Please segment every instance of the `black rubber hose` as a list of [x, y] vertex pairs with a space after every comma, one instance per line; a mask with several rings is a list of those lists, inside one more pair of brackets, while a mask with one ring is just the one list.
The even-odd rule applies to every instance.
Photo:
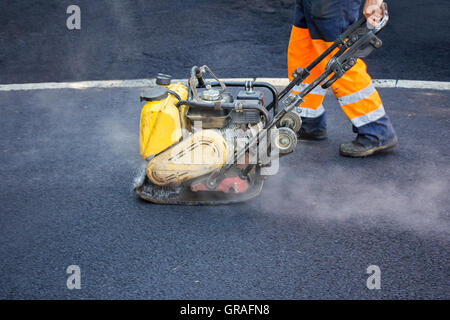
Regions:
[[168, 93], [171, 94], [180, 101], [181, 100], [182, 100], [180, 96], [175, 92], [171, 90], [167, 90]]
[[[272, 102], [268, 105], [267, 110], [271, 110], [273, 107], [274, 113], [274, 114], [278, 113], [278, 98], [277, 100], [278, 93], [276, 88], [272, 85], [268, 83], [264, 82], [254, 82], [252, 87], [259, 88], [265, 88], [272, 92]], [[245, 82], [239, 81], [235, 81], [233, 82], [224, 82], [225, 86], [228, 87], [245, 87]], [[220, 85], [216, 82], [212, 82], [211, 85], [212, 87], [216, 86]]]
[[[215, 109], [215, 108], [232, 110], [236, 109], [236, 104], [234, 103], [221, 103], [219, 102], [218, 104], [212, 103], [202, 103], [193, 101], [181, 100], [176, 104], [177, 109], [178, 108], [182, 105], [187, 105], [192, 108], [196, 108]], [[250, 109], [257, 110], [264, 115], [266, 121], [265, 122], [265, 126], [270, 120], [270, 115], [268, 111], [264, 107], [255, 105], [253, 106], [246, 105], [242, 105], [243, 110], [244, 109]]]

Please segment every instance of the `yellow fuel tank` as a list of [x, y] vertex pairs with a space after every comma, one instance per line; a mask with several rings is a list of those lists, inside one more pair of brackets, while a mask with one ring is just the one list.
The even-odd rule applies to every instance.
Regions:
[[[182, 135], [181, 128], [180, 112], [176, 106], [178, 99], [171, 94], [161, 96], [160, 100], [147, 101], [143, 107], [141, 112], [140, 123], [140, 154], [145, 159], [151, 156], [159, 153], [179, 141]], [[188, 92], [186, 87], [179, 83], [175, 84], [171, 84], [165, 87], [170, 90], [176, 92], [183, 100], [187, 99]]]

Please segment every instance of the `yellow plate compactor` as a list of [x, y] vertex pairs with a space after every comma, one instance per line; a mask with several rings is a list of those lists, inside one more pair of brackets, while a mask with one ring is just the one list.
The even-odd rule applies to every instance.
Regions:
[[[250, 81], [225, 82], [218, 79], [207, 66], [193, 67], [187, 83], [171, 83], [171, 77], [160, 73], [156, 81], [157, 85], [144, 91], [140, 98], [144, 103], [140, 120], [140, 152], [142, 157], [148, 161], [144, 176], [134, 190], [142, 198], [154, 203], [195, 205], [204, 204], [226, 204], [248, 200], [259, 194], [267, 177], [277, 173], [280, 157], [293, 152], [297, 143], [297, 135], [302, 123], [298, 106], [303, 102], [304, 97], [316, 87], [328, 88], [356, 63], [356, 59], [366, 56], [382, 44], [376, 35], [385, 25], [388, 18], [386, 9], [385, 16], [377, 27], [369, 29], [363, 17], [341, 35], [324, 53], [304, 69], [298, 69], [293, 73], [294, 79], [280, 93], [270, 83]], [[296, 95], [291, 92], [293, 87], [303, 82], [317, 64], [331, 57], [323, 73]]]

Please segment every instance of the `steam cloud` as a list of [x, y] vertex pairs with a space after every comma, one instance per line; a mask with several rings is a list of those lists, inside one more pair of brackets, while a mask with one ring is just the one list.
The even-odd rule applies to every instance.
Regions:
[[[283, 167], [282, 164], [279, 176], [270, 177], [266, 183], [261, 198], [251, 203], [261, 211], [267, 213], [273, 213], [313, 217], [322, 221], [336, 222], [352, 220], [366, 224], [376, 224], [382, 221], [387, 222], [401, 229], [442, 236], [450, 241], [450, 225], [449, 209], [445, 204], [449, 191], [448, 180], [425, 177], [407, 185], [397, 186], [394, 181], [382, 182], [369, 181], [366, 177], [349, 176], [349, 172], [336, 167], [323, 179], [311, 174], [304, 174], [295, 169]], [[296, 172], [293, 178], [292, 172]]]

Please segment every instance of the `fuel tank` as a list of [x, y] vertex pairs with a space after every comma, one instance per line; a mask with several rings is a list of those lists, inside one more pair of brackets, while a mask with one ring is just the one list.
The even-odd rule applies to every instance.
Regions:
[[176, 106], [178, 100], [174, 95], [169, 93], [169, 90], [177, 94], [183, 100], [187, 99], [188, 93], [187, 88], [180, 83], [175, 84], [169, 84], [165, 86], [157, 86], [150, 89], [140, 97], [146, 102], [142, 109], [140, 119], [140, 153], [142, 158], [146, 159], [165, 150], [179, 141], [182, 135], [182, 124], [180, 118], [180, 112]]

